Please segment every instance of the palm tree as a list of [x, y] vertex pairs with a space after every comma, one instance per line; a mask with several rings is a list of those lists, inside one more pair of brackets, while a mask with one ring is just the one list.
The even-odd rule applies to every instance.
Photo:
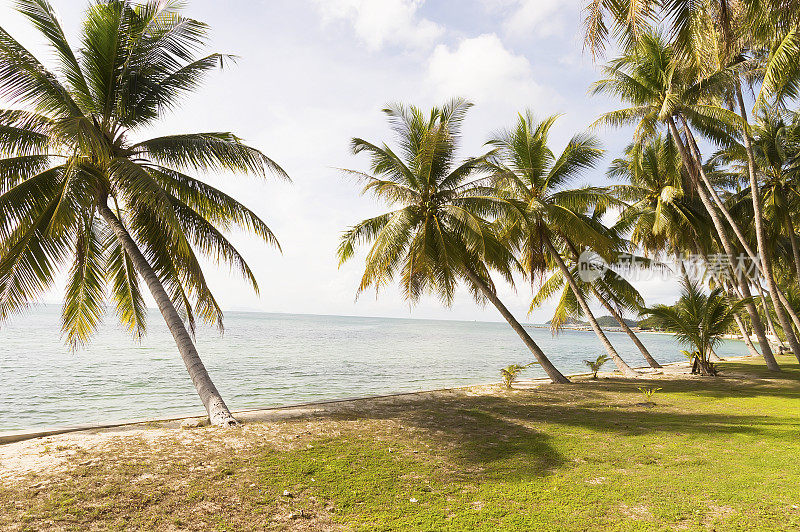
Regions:
[[[800, 125], [786, 120], [777, 109], [765, 109], [759, 116], [755, 124], [751, 125], [752, 139], [752, 148], [760, 181], [760, 195], [763, 200], [765, 219], [773, 223], [773, 229], [776, 234], [784, 233], [789, 242], [796, 280], [800, 280], [800, 248], [793, 219], [797, 214], [800, 203], [800, 194], [798, 176], [800, 169], [800, 150], [797, 141], [800, 134]], [[745, 146], [737, 142], [717, 153], [715, 158], [731, 165], [742, 176], [747, 177], [748, 158]], [[745, 191], [750, 195], [752, 190]]]
[[[655, 134], [659, 124], [666, 124], [693, 185], [713, 223], [719, 239], [730, 262], [730, 267], [736, 271], [736, 281], [745, 300], [745, 305], [768, 368], [772, 370], [779, 370], [764, 332], [762, 323], [755, 307], [750, 299], [751, 293], [743, 273], [736, 268], [733, 259], [737, 254], [720, 215], [720, 209], [735, 231], [739, 228], [718, 196], [700, 161], [697, 147], [688, 128], [687, 118], [707, 137], [722, 143], [728, 142], [741, 120], [738, 115], [719, 106], [713, 100], [709, 103], [704, 102], [714, 94], [713, 88], [728, 81], [732, 74], [728, 72], [717, 73], [714, 77], [698, 81], [690, 66], [685, 69], [679, 68], [679, 56], [658, 34], [643, 34], [633, 48], [605, 69], [607, 77], [593, 85], [593, 93], [611, 93], [632, 104], [631, 107], [603, 114], [595, 123], [617, 126], [629, 123], [637, 123], [634, 138], [636, 144]], [[683, 121], [686, 139], [682, 138], [675, 120]], [[745, 246], [746, 241], [739, 230], [737, 236]]]
[[441, 108], [434, 108], [426, 115], [417, 107], [391, 106], [384, 110], [396, 135], [400, 150], [399, 154], [385, 144], [380, 146], [358, 138], [352, 140], [353, 154], [367, 153], [371, 158], [371, 173], [345, 170], [365, 182], [363, 193], [372, 193], [389, 204], [393, 210], [358, 223], [343, 234], [338, 251], [340, 264], [350, 259], [360, 244], [371, 243], [358, 293], [374, 285], [376, 291], [399, 275], [404, 298], [415, 303], [424, 292], [436, 293], [446, 306], [452, 302], [458, 282], [464, 280], [477, 301], [490, 301], [520, 337], [553, 382], [560, 383], [569, 382], [554, 366], [520, 324], [498, 298], [489, 270], [493, 269], [510, 283], [517, 263], [512, 254], [497, 237], [495, 229], [485, 216], [496, 216], [510, 209], [509, 203], [493, 195], [493, 190], [482, 185], [478, 175], [484, 158], [472, 158], [457, 162], [456, 155], [460, 141], [460, 126], [471, 104], [456, 98]]
[[709, 360], [713, 347], [719, 343], [734, 321], [736, 313], [745, 305], [745, 300], [731, 301], [727, 298], [723, 287], [717, 287], [707, 295], [703, 293], [698, 283], [685, 276], [682, 280], [682, 294], [675, 306], [659, 305], [643, 310], [644, 314], [651, 316], [656, 323], [666, 329], [674, 332], [679, 340], [692, 346], [691, 358], [695, 359], [701, 375], [715, 375], [716, 371]]
[[737, 2], [723, 0], [589, 0], [584, 9], [584, 47], [589, 49], [595, 58], [602, 56], [611, 38], [624, 48], [630, 48], [639, 37], [657, 26], [666, 30], [674, 43], [686, 57], [701, 58], [721, 51], [728, 56], [735, 54], [737, 47], [743, 44], [753, 49], [764, 50], [764, 82], [758, 99], [762, 101], [769, 97], [793, 96], [797, 93], [800, 67], [796, 52], [800, 46], [800, 3], [796, 0], [765, 0]]
[[582, 246], [591, 247], [608, 256], [613, 245], [610, 239], [595, 228], [580, 212], [591, 205], [611, 201], [605, 191], [596, 187], [569, 189], [565, 187], [586, 169], [591, 168], [602, 155], [598, 140], [586, 134], [575, 135], [557, 158], [548, 145], [549, 131], [558, 117], [552, 116], [539, 123], [530, 112], [519, 116], [514, 129], [499, 132], [487, 143], [495, 148], [487, 165], [493, 173], [494, 184], [502, 196], [518, 205], [521, 216], [514, 216], [505, 220], [506, 239], [519, 251], [526, 273], [532, 276], [546, 272], [548, 260], [552, 260], [560, 270], [574, 293], [578, 303], [594, 331], [621, 372], [629, 376], [636, 374], [621, 358], [596, 321], [577, 283], [563, 259], [559, 250], [567, 240]]
[[[729, 222], [745, 251], [757, 265], [773, 298], [774, 309], [793, 351], [800, 349], [800, 342], [791, 327], [789, 317], [798, 327], [800, 318], [788, 302], [775, 281], [771, 253], [765, 234], [761, 200], [758, 191], [756, 170], [742, 88], [743, 73], [749, 70], [749, 78], [762, 77], [763, 81], [757, 102], [760, 106], [770, 97], [780, 99], [796, 95], [800, 86], [800, 62], [797, 58], [797, 50], [800, 45], [798, 6], [796, 0], [734, 3], [723, 0], [710, 0], [699, 2], [684, 0], [670, 0], [663, 2], [610, 2], [606, 0], [595, 0], [590, 5], [586, 25], [586, 41], [593, 51], [601, 53], [608, 34], [606, 19], [610, 16], [615, 36], [628, 49], [636, 48], [638, 40], [647, 35], [650, 25], [662, 26], [665, 21], [671, 27], [672, 47], [680, 63], [692, 63], [699, 78], [719, 78], [722, 83], [708, 83], [709, 79], [702, 79], [706, 92], [715, 91], [736, 104], [741, 120], [729, 122], [741, 133], [748, 160], [748, 174], [750, 181], [758, 256], [753, 252], [737, 223], [731, 216], [700, 170], [700, 174], [717, 206]], [[696, 166], [700, 166], [699, 150], [686, 123], [686, 117], [678, 114], [687, 136], [687, 148]], [[754, 70], [753, 65], [759, 63], [764, 65]]]
[[625, 205], [615, 226], [616, 231], [630, 235], [631, 243], [653, 257], [663, 252], [680, 255], [688, 251], [696, 252], [699, 241], [713, 229], [702, 211], [702, 207], [690, 196], [691, 189], [676, 146], [670, 137], [657, 134], [645, 142], [628, 145], [624, 156], [613, 160], [607, 173], [610, 178], [623, 180], [624, 184], [611, 186], [610, 190]]
[[[620, 327], [634, 343], [650, 367], [657, 368], [663, 367], [652, 356], [644, 344], [626, 322], [622, 315], [625, 310], [638, 310], [645, 303], [638, 291], [625, 279], [609, 268], [605, 268], [600, 276], [592, 281], [581, 279], [576, 267], [579, 257], [572, 251], [570, 270], [581, 292], [582, 297], [588, 301], [595, 298], [618, 323]], [[531, 311], [561, 290], [561, 294], [550, 323], [554, 331], [558, 331], [568, 318], [583, 318], [584, 314], [571, 288], [565, 281], [562, 271], [557, 269], [541, 286], [531, 302]]]
[[[647, 33], [654, 26], [664, 27], [669, 33], [675, 43], [688, 52], [695, 51], [698, 46], [698, 35], [710, 19], [725, 32], [727, 38], [732, 39], [731, 21], [738, 6], [728, 0], [589, 0], [584, 9], [584, 47], [589, 49], [594, 57], [602, 56], [611, 37], [624, 48], [631, 47], [640, 36]], [[792, 9], [784, 4], [794, 4], [795, 1], [775, 0], [775, 4], [780, 3], [782, 9]], [[772, 3], [771, 0], [767, 2], [750, 2], [753, 4]]]
[[[630, 232], [631, 243], [650, 254], [657, 255], [664, 252], [678, 256], [679, 264], [684, 276], [686, 272], [681, 256], [687, 253], [708, 259], [714, 244], [707, 240], [714, 230], [710, 220], [696, 200], [690, 196], [692, 192], [688, 176], [683, 168], [679, 153], [671, 137], [658, 134], [643, 143], [629, 145], [623, 158], [614, 159], [608, 172], [609, 177], [624, 180], [628, 183], [611, 187], [613, 193], [626, 204], [615, 227], [618, 232]], [[750, 353], [755, 356], [761, 356], [750, 341], [750, 334], [741, 318], [736, 314], [735, 320]]]
[[271, 160], [230, 133], [189, 133], [146, 139], [145, 129], [199, 84], [206, 73], [229, 60], [219, 53], [197, 58], [195, 53], [205, 44], [206, 24], [181, 16], [173, 2], [153, 1], [140, 5], [121, 0], [93, 3], [86, 12], [81, 47], [77, 54], [70, 46], [47, 0], [19, 0], [17, 5], [51, 46], [58, 61], [58, 75], [50, 71], [6, 32], [0, 28], [0, 98], [20, 107], [0, 111], [0, 277], [0, 319], [22, 310], [52, 286], [61, 267], [71, 262], [61, 322], [67, 341], [74, 346], [86, 344], [104, 316], [107, 287], [120, 320], [137, 337], [145, 333], [145, 306], [140, 284], [143, 278], [168, 326], [197, 391], [214, 425], [231, 425], [236, 423], [210, 378], [192, 341], [196, 317], [222, 327], [222, 311], [205, 281], [198, 254], [231, 264], [257, 291], [257, 283], [247, 263], [221, 232], [234, 225], [251, 231], [270, 244], [278, 245], [273, 234], [258, 216], [231, 197], [192, 176], [192, 172], [227, 171], [265, 176], [269, 170], [283, 176], [284, 172]]

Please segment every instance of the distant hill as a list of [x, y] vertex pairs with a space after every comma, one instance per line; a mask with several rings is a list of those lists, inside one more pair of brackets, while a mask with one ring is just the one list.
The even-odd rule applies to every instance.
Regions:
[[[602, 327], [620, 327], [619, 323], [614, 317], [610, 316], [605, 316], [597, 318], [598, 324]], [[626, 319], [623, 318], [623, 321], [630, 327], [637, 327], [638, 323], [634, 320]]]
[[[573, 318], [567, 318], [563, 324], [563, 326], [568, 327], [583, 326], [587, 326], [590, 325], [586, 322], [581, 321]], [[551, 325], [552, 320], [548, 320], [545, 325]]]
[[[601, 328], [616, 328], [620, 327], [619, 322], [613, 317], [609, 315], [596, 318], [597, 321]], [[579, 326], [588, 327], [590, 323], [572, 318], [567, 318], [563, 326], [568, 327], [577, 327]], [[638, 323], [634, 320], [624, 319], [625, 323], [630, 327], [637, 327]], [[551, 321], [547, 321], [545, 325], [551, 325]]]
[[647, 317], [642, 319], [638, 321], [638, 326], [643, 329], [661, 329], [656, 323], [654, 317]]

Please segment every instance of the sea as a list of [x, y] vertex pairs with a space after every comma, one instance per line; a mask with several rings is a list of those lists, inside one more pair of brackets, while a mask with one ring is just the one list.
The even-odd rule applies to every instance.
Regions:
[[[500, 369], [512, 363], [527, 364], [533, 357], [507, 323], [238, 312], [226, 312], [224, 335], [213, 329], [199, 329], [196, 340], [199, 353], [219, 390], [232, 411], [316, 401], [500, 382]], [[203, 410], [172, 339], [158, 312], [150, 310], [147, 335], [139, 342], [109, 317], [88, 346], [74, 350], [65, 345], [59, 326], [60, 306], [44, 305], [32, 308], [0, 326], [0, 432], [159, 417], [202, 414]], [[602, 346], [591, 331], [566, 330], [555, 336], [544, 326], [525, 326], [549, 358], [565, 374], [586, 371], [583, 361], [603, 353]], [[679, 345], [672, 335], [642, 332], [640, 337], [656, 359], [663, 363], [683, 360]], [[606, 333], [624, 359], [633, 367], [646, 365], [639, 352], [625, 333]], [[722, 357], [748, 354], [745, 345], [738, 341], [727, 341], [716, 350]], [[542, 369], [532, 365], [521, 375], [522, 379], [545, 376]], [[612, 361], [604, 369], [613, 369]]]

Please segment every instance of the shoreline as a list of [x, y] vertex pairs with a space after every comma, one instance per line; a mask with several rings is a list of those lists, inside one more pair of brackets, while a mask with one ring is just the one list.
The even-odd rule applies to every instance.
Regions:
[[[288, 413], [290, 418], [292, 410], [301, 415], [323, 410], [332, 405], [341, 405], [366, 401], [405, 398], [411, 398], [425, 394], [452, 393], [469, 393], [496, 387], [502, 383], [498, 381], [487, 383], [479, 383], [463, 386], [364, 396], [298, 403], [286, 405], [259, 407], [233, 411], [234, 416], [241, 419], [256, 418], [260, 414], [264, 415]], [[116, 422], [46, 427], [37, 429], [27, 429], [0, 432], [0, 446], [63, 434], [114, 429], [152, 424], [177, 423], [176, 428], [180, 427], [182, 422], [194, 419], [199, 426], [207, 416], [199, 413], [194, 415], [179, 415], [121, 420]], [[683, 367], [688, 368], [688, 362], [680, 361], [662, 364], [662, 370], [646, 366], [634, 368], [644, 377], [665, 374], [664, 370]], [[550, 380], [546, 378], [521, 379], [515, 382], [515, 388], [519, 390], [534, 389], [544, 385], [551, 385]], [[567, 374], [567, 378], [577, 378], [591, 376], [591, 371]], [[750, 355], [724, 358], [723, 361], [734, 361], [755, 358]], [[608, 372], [599, 372], [603, 376], [623, 377], [616, 370]]]

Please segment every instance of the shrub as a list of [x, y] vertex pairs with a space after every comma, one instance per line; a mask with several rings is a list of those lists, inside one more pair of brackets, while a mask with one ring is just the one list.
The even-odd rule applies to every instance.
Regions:
[[512, 364], [500, 370], [501, 375], [506, 388], [511, 389], [513, 384], [516, 380], [518, 376], [522, 371], [533, 363], [525, 365]]

